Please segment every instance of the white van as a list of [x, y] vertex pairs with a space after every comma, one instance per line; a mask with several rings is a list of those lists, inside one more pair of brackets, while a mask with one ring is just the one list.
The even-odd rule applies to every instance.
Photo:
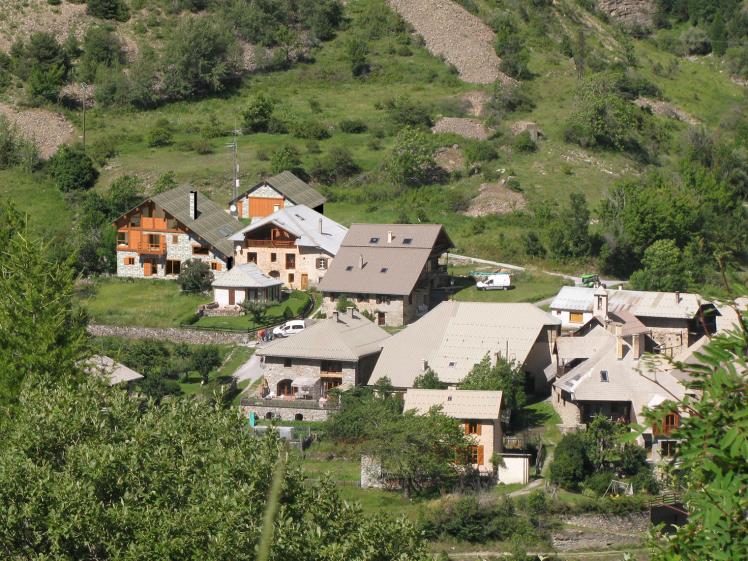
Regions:
[[278, 337], [286, 337], [302, 331], [305, 329], [305, 320], [291, 320], [273, 329], [273, 336]]
[[504, 273], [498, 273], [483, 277], [477, 281], [476, 286], [478, 290], [508, 290], [511, 286], [511, 278], [510, 274]]

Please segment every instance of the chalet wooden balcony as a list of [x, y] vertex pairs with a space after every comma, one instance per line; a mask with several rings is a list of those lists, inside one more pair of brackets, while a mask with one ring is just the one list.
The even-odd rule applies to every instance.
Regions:
[[126, 251], [135, 252], [139, 254], [152, 255], [166, 255], [166, 243], [165, 239], [162, 235], [158, 243], [152, 243], [147, 240], [143, 240], [136, 243], [126, 245], [122, 244], [117, 244], [117, 251]]
[[139, 223], [135, 224], [131, 223], [126, 225], [125, 228], [129, 230], [151, 231], [162, 232], [174, 232], [179, 231], [177, 226], [176, 221], [168, 220], [164, 218], [141, 217]]
[[282, 248], [295, 248], [295, 242], [291, 240], [261, 240], [247, 239], [244, 246], [248, 248], [255, 247]]

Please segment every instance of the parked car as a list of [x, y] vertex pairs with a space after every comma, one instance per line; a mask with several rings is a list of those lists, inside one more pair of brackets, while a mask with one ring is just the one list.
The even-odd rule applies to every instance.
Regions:
[[477, 281], [476, 286], [478, 290], [508, 290], [511, 286], [511, 275], [504, 273], [499, 273], [484, 277]]
[[305, 329], [305, 320], [291, 320], [279, 326], [274, 328], [272, 332], [274, 337], [286, 337], [302, 331]]

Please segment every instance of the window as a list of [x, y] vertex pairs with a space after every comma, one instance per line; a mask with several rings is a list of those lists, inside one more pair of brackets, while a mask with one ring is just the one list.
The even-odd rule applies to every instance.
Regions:
[[280, 278], [280, 274], [279, 271], [275, 270], [271, 270], [269, 273], [269, 276], [273, 278]]
[[664, 423], [664, 434], [668, 435], [679, 427], [679, 417], [677, 413], [670, 413], [665, 416]]
[[295, 277], [296, 276], [292, 273], [289, 273], [288, 276], [288, 283], [290, 284], [294, 283]]
[[479, 446], [473, 445], [467, 447], [467, 463], [472, 464], [479, 464], [480, 455]]
[[277, 385], [277, 392], [276, 392], [278, 396], [294, 396], [294, 390], [292, 385], [292, 381], [289, 379], [281, 380]]
[[288, 269], [295, 269], [295, 254], [291, 253], [285, 255], [285, 268]]
[[379, 242], [379, 237], [371, 237], [369, 243], [375, 244]]
[[221, 271], [222, 267], [220, 262], [211, 262], [211, 270], [214, 271]]
[[277, 260], [277, 254], [275, 253], [271, 253], [270, 256], [270, 261], [272, 262], [276, 262]]
[[570, 312], [569, 317], [569, 322], [572, 323], [583, 323], [583, 314], [578, 312]]
[[209, 255], [209, 248], [205, 246], [193, 246], [193, 252], [192, 250], [193, 255]]
[[600, 373], [600, 381], [603, 382], [607, 382], [609, 381], [609, 377], [608, 372], [607, 370], [601, 370]]
[[134, 265], [135, 263], [135, 258], [133, 257], [125, 257], [124, 260], [124, 265]]
[[348, 265], [345, 270], [347, 271], [351, 271], [353, 270], [353, 266], [352, 265]]
[[412, 238], [404, 238], [403, 240], [403, 244], [406, 245], [410, 245], [412, 242]]
[[156, 234], [149, 234], [147, 238], [148, 242], [149, 249], [156, 250], [160, 249], [161, 241], [161, 236]]
[[284, 361], [284, 366], [285, 368], [289, 368], [292, 367], [292, 359], [290, 358], [285, 358]]
[[449, 367], [452, 368], [456, 367], [456, 362], [452, 361], [451, 360], [448, 364]]
[[247, 256], [247, 262], [250, 263], [257, 263], [257, 253], [255, 252], [249, 252]]
[[342, 363], [339, 361], [321, 361], [321, 372], [342, 372]]
[[130, 226], [137, 227], [139, 227], [141, 223], [141, 215], [139, 214], [135, 214], [130, 217]]
[[316, 261], [316, 268], [319, 270], [327, 270], [328, 266], [328, 259], [326, 258], [317, 258]]
[[479, 422], [474, 420], [470, 420], [465, 423], [466, 434], [477, 435], [481, 435], [481, 426]]
[[177, 260], [167, 260], [165, 267], [165, 275], [179, 275], [181, 268], [181, 262]]
[[660, 442], [660, 457], [671, 457], [675, 455], [677, 448], [677, 441], [671, 440], [664, 440]]
[[175, 235], [177, 234], [173, 235], [172, 236], [172, 244], [176, 245], [177, 244], [179, 243], [179, 235]]
[[385, 273], [389, 270], [388, 269], [387, 267], [383, 267], [380, 269], [380, 273]]
[[128, 233], [126, 232], [117, 232], [117, 244], [120, 245], [128, 245]]

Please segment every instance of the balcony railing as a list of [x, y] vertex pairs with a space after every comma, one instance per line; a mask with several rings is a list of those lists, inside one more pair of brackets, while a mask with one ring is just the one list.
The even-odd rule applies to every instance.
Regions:
[[166, 255], [166, 245], [164, 237], [160, 237], [159, 243], [155, 244], [148, 241], [147, 240], [139, 242], [136, 247], [129, 249], [132, 251], [134, 251], [140, 254], [161, 255]]
[[318, 400], [306, 399], [269, 399], [253, 397], [245, 397], [240, 400], [240, 406], [249, 407], [255, 406], [262, 407], [288, 408], [301, 409], [339, 410], [340, 406], [336, 401], [319, 402]]
[[135, 224], [131, 223], [126, 226], [127, 229], [154, 231], [177, 231], [177, 226], [175, 221], [170, 225], [166, 218], [141, 217], [139, 223]]
[[295, 247], [295, 242], [286, 240], [260, 240], [248, 239], [244, 242], [246, 247], [261, 247], [284, 248], [291, 248]]

